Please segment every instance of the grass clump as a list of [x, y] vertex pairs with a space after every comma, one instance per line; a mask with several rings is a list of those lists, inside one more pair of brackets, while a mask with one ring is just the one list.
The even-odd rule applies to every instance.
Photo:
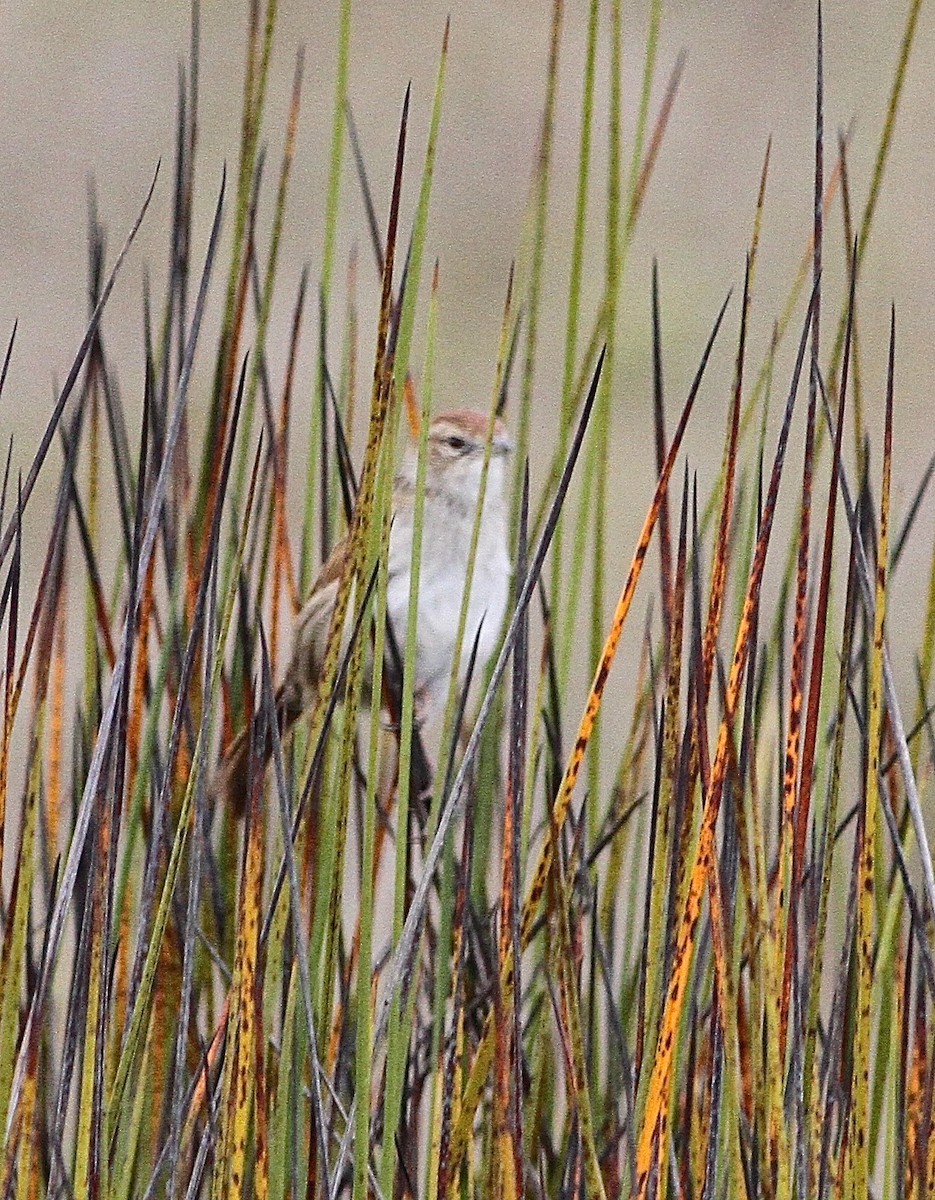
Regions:
[[[100, 330], [126, 246], [107, 275], [97, 219], [90, 235], [93, 314], [27, 476], [2, 483], [0, 628], [6, 631], [0, 776], [0, 852], [12, 866], [1, 909], [0, 1086], [3, 1196], [454, 1196], [921, 1196], [931, 1187], [935, 878], [921, 809], [932, 774], [931, 684], [935, 586], [929, 591], [912, 716], [901, 710], [888, 651], [908, 630], [886, 624], [894, 577], [926, 495], [927, 474], [898, 530], [891, 507], [898, 323], [891, 313], [883, 446], [869, 453], [857, 391], [856, 299], [919, 10], [911, 7], [868, 198], [855, 226], [842, 140], [826, 173], [819, 12], [813, 234], [788, 296], [757, 301], [777, 319], [767, 356], [751, 366], [750, 330], [769, 158], [767, 151], [742, 283], [717, 313], [674, 427], [665, 403], [658, 274], [652, 275], [652, 419], [659, 477], [612, 615], [604, 611], [619, 466], [609, 448], [618, 385], [617, 316], [628, 251], [679, 88], [679, 60], [655, 115], [651, 106], [662, 5], [652, 4], [634, 138], [624, 152], [621, 6], [590, 4], [559, 415], [541, 494], [531, 495], [527, 467], [553, 176], [552, 145], [564, 6], [556, 1], [526, 244], [507, 288], [490, 409], [507, 411], [518, 438], [513, 510], [514, 598], [500, 651], [471, 705], [452, 683], [440, 743], [428, 756], [413, 714], [414, 643], [395, 647], [384, 626], [391, 481], [404, 396], [426, 428], [433, 404], [442, 266], [425, 287], [424, 249], [444, 101], [449, 29], [445, 28], [425, 158], [415, 167], [405, 92], [392, 182], [369, 180], [348, 101], [351, 4], [341, 5], [314, 379], [297, 379], [297, 349], [307, 318], [307, 271], [292, 303], [288, 363], [278, 380], [266, 360], [302, 98], [303, 57], [298, 55], [270, 228], [262, 229], [263, 119], [277, 18], [275, 2], [250, 6], [238, 168], [221, 182], [207, 243], [192, 240], [198, 117], [198, 8], [179, 96], [168, 285], [158, 305], [146, 294], [144, 395], [138, 422], [122, 405]], [[292, 734], [280, 738], [274, 692], [288, 653], [287, 611], [297, 612], [318, 563], [346, 527], [351, 541], [318, 701]], [[363, 458], [349, 447], [363, 371], [353, 301], [342, 326], [332, 297], [348, 144], [356, 162], [381, 289]], [[682, 447], [715, 342], [736, 340], [719, 478], [703, 495]], [[26, 597], [21, 568], [30, 497], [55, 441], [63, 447], [56, 500], [35, 597]], [[602, 700], [638, 591], [648, 616], [625, 729], [600, 728]], [[253, 769], [243, 817], [217, 803], [218, 760], [242, 728], [273, 749], [271, 770]], [[603, 291], [595, 312], [585, 311], [586, 213], [602, 195]], [[845, 294], [825, 285], [826, 226], [843, 191]], [[307, 473], [296, 479], [290, 421], [300, 387], [312, 398]], [[214, 367], [207, 427], [199, 444], [189, 406], [195, 361]], [[610, 151], [604, 179], [592, 153], [596, 114], [606, 108]], [[87, 599], [83, 645], [74, 644], [65, 616], [80, 588]], [[106, 567], [101, 512], [119, 514], [115, 568]], [[203, 319], [212, 294], [225, 296], [215, 345]], [[403, 178], [417, 170], [421, 183], [412, 217], [402, 207]], [[391, 720], [360, 710], [365, 690], [385, 696]], [[594, 62], [609, 37], [610, 80], [599, 89]], [[287, 494], [302, 489], [301, 528], [290, 528]], [[791, 339], [795, 366], [783, 379], [777, 351]], [[583, 699], [571, 681], [583, 665], [593, 680]], [[775, 441], [768, 436], [770, 405], [782, 413]], [[801, 475], [788, 451], [802, 430]], [[11, 758], [14, 735], [28, 748], [23, 765]], [[410, 362], [424, 324], [425, 363]], [[645, 569], [655, 540], [661, 569]]]

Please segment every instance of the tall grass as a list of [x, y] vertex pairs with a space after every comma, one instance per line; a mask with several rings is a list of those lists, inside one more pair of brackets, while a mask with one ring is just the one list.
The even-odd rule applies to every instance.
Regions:
[[[653, 272], [651, 392], [658, 479], [610, 620], [605, 611], [618, 466], [609, 453], [619, 387], [614, 340], [628, 248], [677, 102], [681, 60], [652, 112], [661, 5], [652, 4], [633, 139], [627, 144], [622, 62], [625, 10], [591, 3], [581, 75], [581, 121], [560, 412], [541, 495], [531, 495], [527, 462], [552, 190], [565, 185], [550, 159], [565, 12], [555, 2], [526, 244], [507, 286], [489, 420], [505, 409], [519, 435], [513, 503], [514, 598], [498, 657], [469, 696], [452, 682], [439, 743], [426, 749], [413, 714], [414, 639], [397, 646], [385, 621], [393, 469], [404, 408], [420, 442], [417, 496], [423, 495], [445, 264], [422, 270], [436, 155], [443, 128], [449, 29], [444, 29], [425, 157], [412, 148], [405, 91], [392, 180], [370, 179], [349, 106], [351, 4], [342, 3], [336, 30], [337, 75], [322, 245], [315, 377], [297, 376], [297, 351], [308, 317], [306, 274], [292, 303], [288, 363], [278, 379], [266, 359], [302, 100], [303, 55], [298, 55], [269, 229], [263, 226], [264, 117], [278, 6], [250, 5], [238, 169], [219, 184], [209, 241], [192, 241], [193, 198], [209, 186], [197, 173], [200, 31], [194, 6], [189, 67], [180, 82], [167, 293], [146, 300], [145, 385], [139, 429], [124, 412], [101, 331], [114, 280], [147, 210], [152, 188], [109, 275], [103, 269], [103, 234], [92, 214], [90, 252], [94, 311], [27, 475], [2, 481], [0, 629], [6, 627], [0, 755], [0, 853], [13, 868], [0, 913], [0, 1114], [3, 1196], [454, 1196], [925, 1196], [935, 1184], [932, 922], [935, 882], [922, 812], [935, 758], [931, 711], [935, 586], [929, 588], [911, 719], [901, 709], [888, 654], [910, 631], [886, 621], [896, 570], [926, 499], [928, 471], [898, 528], [891, 505], [894, 424], [899, 418], [897, 313], [891, 312], [883, 446], [864, 444], [855, 306], [920, 7], [911, 6], [868, 197], [855, 226], [843, 143], [826, 163], [819, 8], [812, 238], [787, 296], [758, 296], [755, 282], [769, 167], [767, 148], [745, 268], [716, 315], [686, 398], [666, 411], [658, 272]], [[356, 465], [346, 431], [363, 392], [356, 304], [337, 314], [332, 286], [349, 142], [365, 197], [381, 285], [363, 458]], [[281, 609], [298, 610], [320, 560], [345, 530], [349, 547], [316, 705], [282, 737], [274, 697], [290, 645]], [[736, 341], [720, 474], [707, 496], [681, 450], [714, 344]], [[648, 617], [625, 736], [598, 730], [603, 696], [636, 601]], [[244, 813], [220, 803], [217, 764], [243, 728], [253, 747]], [[582, 302], [587, 212], [601, 196], [604, 294], [593, 313]], [[42, 535], [28, 507], [55, 440], [63, 450], [53, 517]], [[214, 366], [210, 418], [200, 447], [187, 416], [195, 361]], [[291, 415], [301, 395], [313, 412], [305, 478], [295, 476]], [[776, 318], [769, 355], [752, 365], [747, 334], [755, 304]], [[47, 538], [35, 597], [22, 586], [23, 540]], [[607, 116], [609, 174], [601, 178], [592, 151], [598, 114]], [[105, 513], [119, 514], [116, 567], [104, 573]], [[822, 277], [842, 244], [848, 286], [837, 296]], [[79, 646], [64, 615], [83, 589], [88, 617]], [[217, 344], [204, 334], [205, 307], [224, 290]], [[302, 488], [302, 528], [290, 528], [286, 495]], [[795, 338], [792, 376], [782, 378], [776, 351]], [[421, 179], [414, 213], [403, 209], [403, 178]], [[594, 678], [583, 700], [570, 682], [582, 662]], [[611, 75], [599, 86], [595, 62], [607, 37]], [[842, 191], [845, 237], [827, 236]], [[643, 578], [652, 542], [660, 543], [659, 576]], [[766, 416], [779, 397], [782, 421], [773, 445]], [[409, 360], [424, 321], [425, 363]], [[219, 250], [223, 224], [233, 229], [227, 263]], [[802, 428], [802, 473], [788, 451]], [[10, 755], [15, 733], [28, 748], [24, 763]]]

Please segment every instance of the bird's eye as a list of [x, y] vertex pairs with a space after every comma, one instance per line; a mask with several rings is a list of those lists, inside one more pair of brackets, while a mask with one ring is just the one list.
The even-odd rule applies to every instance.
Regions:
[[467, 444], [464, 438], [458, 435], [451, 435], [446, 438], [446, 442], [450, 449], [456, 452], [462, 452], [466, 449]]

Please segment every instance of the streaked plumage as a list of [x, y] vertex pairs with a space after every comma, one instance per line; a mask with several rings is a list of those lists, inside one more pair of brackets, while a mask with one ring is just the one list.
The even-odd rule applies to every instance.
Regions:
[[[419, 721], [430, 719], [444, 702], [453, 664], [457, 630], [483, 466], [488, 417], [472, 410], [458, 409], [436, 416], [429, 429], [417, 626], [415, 696]], [[481, 669], [495, 650], [508, 603], [511, 567], [507, 549], [507, 524], [505, 458], [512, 446], [503, 423], [498, 420], [494, 428], [484, 503], [459, 671], [459, 683], [463, 681], [474, 639], [479, 628], [478, 665]], [[276, 700], [283, 731], [314, 704], [335, 601], [348, 550], [346, 539], [342, 539], [324, 564], [296, 621], [293, 656]], [[394, 509], [388, 560], [388, 613], [400, 650], [406, 646], [417, 456], [416, 445], [407, 445], [394, 482]], [[242, 735], [231, 749], [222, 773], [229, 800], [239, 809], [245, 803], [248, 738]]]

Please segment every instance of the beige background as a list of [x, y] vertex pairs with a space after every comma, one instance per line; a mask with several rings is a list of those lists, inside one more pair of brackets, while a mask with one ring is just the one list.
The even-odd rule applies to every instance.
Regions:
[[[737, 293], [687, 444], [704, 489], [719, 458], [745, 251], [764, 148], [772, 133], [773, 152], [749, 359], [758, 365], [811, 227], [814, 5], [733, 3], [672, 5], [665, 10], [653, 111], [679, 50], [688, 51], [681, 89], [625, 272], [614, 417], [614, 452], [624, 466], [610, 517], [619, 528], [610, 585], [615, 595], [652, 488], [649, 424], [649, 272], [653, 254], [660, 260], [669, 411], [684, 395], [715, 312], [729, 286]], [[0, 414], [0, 443], [15, 435], [14, 465], [25, 470], [48, 414], [53, 380], [62, 380], [82, 334], [86, 311], [86, 188], [94, 177], [111, 260], [139, 206], [158, 157], [164, 161], [155, 201], [106, 313], [106, 340], [136, 430], [141, 396], [141, 279], [149, 264], [157, 298], [164, 284], [173, 152], [177, 63], [187, 53], [188, 5], [161, 3], [6, 3], [0, 9], [0, 335], [4, 343], [15, 317], [21, 325]], [[453, 7], [450, 61], [427, 261], [441, 257], [439, 402], [487, 404], [506, 276], [519, 241], [543, 93], [550, 5], [464, 0]], [[865, 394], [878, 466], [888, 301], [896, 299], [899, 324], [894, 503], [901, 514], [932, 450], [933, 175], [935, 22], [923, 11], [860, 299]], [[269, 354], [275, 379], [280, 379], [291, 305], [303, 262], [319, 271], [338, 5], [282, 2], [266, 130], [270, 159], [262, 227], [268, 220], [296, 47], [306, 45], [306, 72], [299, 142]], [[355, 3], [349, 88], [384, 221], [398, 118], [406, 80], [414, 82], [407, 211], [412, 211], [447, 3], [363, 4]], [[826, 125], [830, 171], [836, 131], [853, 123], [851, 174], [856, 209], [862, 209], [905, 16], [905, 4], [865, 0], [826, 6]], [[566, 5], [540, 358], [536, 384], [537, 432], [547, 449], [558, 406], [587, 7], [579, 0]], [[222, 161], [236, 162], [246, 5], [205, 2], [202, 13], [201, 127], [196, 262], [202, 257]], [[909, 702], [910, 647], [917, 644], [933, 521], [930, 497], [890, 615]], [[361, 246], [362, 362], [370, 361], [376, 278], [351, 165], [343, 187], [337, 283], [354, 241]], [[625, 5], [626, 130], [632, 131], [648, 6]], [[843, 280], [840, 205], [829, 220], [825, 334], [829, 342]], [[316, 315], [309, 306], [296, 399], [295, 448], [303, 446]], [[585, 324], [601, 292], [603, 241], [597, 218], [590, 228]], [[595, 152], [604, 158], [608, 28], [603, 16]], [[31, 513], [40, 537], [59, 463], [56, 446]], [[211, 359], [201, 354], [195, 403], [202, 416]], [[225, 276], [217, 274], [206, 332], [216, 330]], [[790, 345], [777, 378], [787, 386]], [[35, 571], [40, 540], [28, 549], [29, 566]]]

